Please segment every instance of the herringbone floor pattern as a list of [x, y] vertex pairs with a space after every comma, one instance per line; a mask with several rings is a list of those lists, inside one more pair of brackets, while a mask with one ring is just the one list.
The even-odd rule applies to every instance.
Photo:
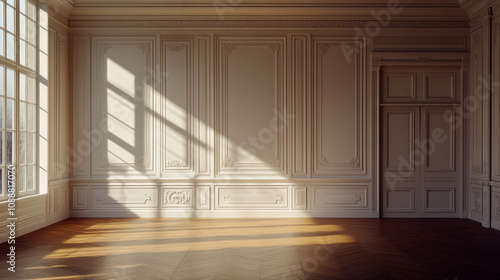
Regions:
[[466, 280], [500, 279], [500, 231], [482, 228], [478, 223], [467, 220], [447, 219], [223, 219], [70, 219], [18, 238], [16, 242], [16, 273], [7, 271], [7, 243], [2, 244], [0, 259], [0, 279], [139, 279], [143, 280], [158, 279], [367, 279]]

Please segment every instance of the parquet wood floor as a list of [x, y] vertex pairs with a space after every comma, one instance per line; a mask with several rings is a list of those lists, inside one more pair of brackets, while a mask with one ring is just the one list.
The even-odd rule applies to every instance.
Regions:
[[16, 242], [16, 273], [7, 271], [8, 244], [1, 244], [0, 279], [117, 279], [121, 280], [134, 279], [148, 280], [159, 279], [370, 279], [460, 280], [471, 279], [477, 280], [500, 279], [500, 231], [482, 228], [480, 224], [469, 220], [449, 219], [209, 219], [193, 218], [189, 219], [70, 219], [18, 238]]

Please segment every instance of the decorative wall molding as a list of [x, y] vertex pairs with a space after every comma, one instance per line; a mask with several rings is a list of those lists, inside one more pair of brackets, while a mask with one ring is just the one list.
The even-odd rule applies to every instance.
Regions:
[[188, 167], [187, 163], [177, 160], [171, 160], [167, 162], [167, 166], [170, 167]]
[[493, 199], [494, 211], [494, 215], [496, 218], [500, 218], [500, 194], [494, 194]]
[[472, 197], [472, 201], [473, 209], [471, 210], [481, 213], [482, 211], [482, 194], [480, 191], [476, 190], [476, 192], [473, 188], [472, 192], [473, 196]]
[[[147, 112], [147, 108], [153, 108], [154, 101], [153, 86], [154, 76], [152, 78], [154, 54], [153, 46], [154, 38], [106, 37], [94, 38], [93, 71], [94, 79], [92, 96], [93, 100], [92, 113], [92, 122], [93, 128], [90, 139], [85, 141], [92, 141], [93, 162], [92, 171], [94, 176], [106, 176], [113, 173], [123, 175], [141, 176], [153, 173], [154, 120], [152, 114]], [[116, 73], [115, 77], [109, 73]], [[128, 106], [124, 104], [131, 104], [134, 106]], [[132, 56], [135, 62], [131, 62]]]
[[[210, 28], [306, 28], [363, 28], [373, 23], [373, 20], [136, 20], [70, 20], [69, 24], [70, 28], [109, 28], [113, 27], [118, 28]], [[438, 28], [461, 29], [469, 28], [469, 20], [391, 20], [386, 28], [427, 28], [431, 29]]]
[[192, 206], [193, 204], [193, 190], [191, 189], [164, 189], [164, 199], [163, 206]]
[[158, 188], [150, 186], [140, 186], [98, 185], [90, 186], [91, 210], [99, 210], [112, 209], [122, 211], [126, 211], [132, 209], [157, 209], [159, 204], [158, 201]]
[[289, 209], [289, 188], [285, 186], [261, 186], [257, 187], [249, 186], [215, 186], [216, 198], [216, 210], [219, 209]]
[[187, 46], [184, 44], [167, 44], [166, 47], [167, 50], [173, 52], [178, 52], [186, 49]]
[[[216, 160], [218, 174], [229, 174], [237, 176], [246, 174], [271, 176], [277, 175], [276, 170], [284, 172], [286, 168], [283, 164], [285, 156], [285, 137], [288, 124], [287, 114], [284, 112], [286, 99], [285, 94], [285, 38], [281, 37], [218, 37], [219, 62], [219, 73], [215, 98], [217, 115], [217, 129], [221, 134], [217, 136], [218, 150], [218, 156]], [[234, 120], [253, 120], [259, 124], [240, 123]], [[236, 67], [235, 62], [251, 65], [251, 67]], [[252, 80], [252, 88], [243, 84], [244, 80]], [[255, 98], [259, 98], [260, 102], [251, 101], [250, 94]], [[248, 114], [254, 114], [259, 113], [250, 119]], [[247, 98], [244, 102], [237, 100]]]
[[468, 45], [467, 36], [377, 36], [373, 38], [374, 46], [372, 51], [398, 51], [404, 48], [405, 50], [410, 51], [467, 51], [469, 46]]
[[[313, 161], [313, 169], [312, 176], [323, 176], [330, 177], [340, 175], [361, 175], [365, 173], [363, 161], [365, 156], [367, 128], [365, 124], [366, 115], [364, 112], [366, 107], [364, 77], [365, 66], [364, 43], [358, 38], [344, 37], [340, 38], [332, 37], [317, 37], [312, 40], [315, 49], [313, 78], [314, 92], [312, 103], [313, 121]], [[350, 121], [349, 125], [344, 124], [346, 120]], [[352, 51], [346, 51], [346, 47]]]

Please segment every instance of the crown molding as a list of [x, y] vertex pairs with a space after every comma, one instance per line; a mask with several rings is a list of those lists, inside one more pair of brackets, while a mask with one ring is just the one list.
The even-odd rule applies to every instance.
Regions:
[[[299, 0], [214, 0], [147, 0], [143, 1], [139, 0], [130, 0], [126, 1], [120, 0], [60, 0], [63, 1], [71, 1], [75, 7], [155, 7], [206, 7], [221, 6], [244, 7], [279, 7], [286, 6], [290, 7], [294, 6], [305, 7], [321, 6], [326, 7], [380, 7], [387, 6], [388, 0], [311, 0], [309, 1]], [[459, 0], [397, 0], [403, 7], [460, 7]]]
[[[132, 28], [346, 28], [365, 27], [372, 20], [70, 20], [69, 25], [72, 28], [117, 28], [121, 27]], [[453, 21], [445, 20], [393, 20], [388, 24], [387, 28], [469, 28], [469, 20], [457, 20]]]

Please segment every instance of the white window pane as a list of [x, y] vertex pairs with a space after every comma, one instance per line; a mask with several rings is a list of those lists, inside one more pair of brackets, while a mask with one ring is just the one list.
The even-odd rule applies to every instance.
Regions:
[[2, 167], [0, 170], [0, 195], [5, 195], [4, 192], [5, 194], [4, 186], [6, 186], [6, 183], [3, 181], [4, 179], [3, 173], [4, 175], [4, 170]]
[[28, 44], [27, 47], [27, 66], [33, 70], [36, 70], [36, 50], [34, 46]]
[[31, 103], [35, 103], [35, 84], [35, 79], [31, 78], [32, 77], [27, 77], [27, 101]]
[[[0, 131], [0, 166], [3, 166], [4, 164], [4, 154], [3, 150], [4, 152], [4, 146], [3, 148], [4, 142], [4, 132], [2, 131]], [[0, 183], [2, 182], [0, 179]]]
[[4, 16], [5, 18], [4, 12], [5, 6], [3, 2], [0, 2], [0, 27], [3, 28], [5, 27], [4, 22]]
[[6, 92], [8, 97], [10, 97], [14, 98], [15, 82], [14, 75], [14, 71], [10, 69], [7, 69], [7, 73], [6, 77], [7, 81], [7, 85]]
[[19, 20], [19, 35], [22, 39], [26, 40], [26, 17], [22, 15], [20, 15]]
[[15, 11], [12, 7], [8, 6], [7, 5], [6, 16], [6, 26], [8, 31], [12, 33], [15, 33]]
[[[4, 98], [0, 98], [0, 129], [3, 129], [4, 127], [4, 117], [5, 111]], [[2, 141], [0, 144], [0, 150], [2, 147], [1, 143], [3, 143]]]
[[35, 152], [34, 146], [33, 135], [35, 134], [30, 134], [27, 136], [26, 147], [26, 163], [29, 164], [34, 164], [34, 150]]
[[6, 118], [6, 125], [7, 129], [14, 129], [15, 127], [14, 120], [15, 122], [15, 104], [14, 100], [8, 99], [7, 99]]
[[13, 35], [9, 33], [7, 33], [6, 48], [7, 58], [11, 60], [15, 60], [15, 39]]
[[7, 132], [6, 143], [6, 161], [7, 165], [11, 165], [14, 164], [15, 158], [14, 152], [15, 150], [15, 140], [13, 132]]
[[22, 101], [26, 101], [26, 76], [24, 74], [20, 74], [19, 79], [19, 92], [20, 100]]
[[28, 20], [28, 26], [27, 37], [27, 41], [32, 44], [35, 44], [36, 42], [36, 25], [34, 21], [30, 20]]
[[27, 167], [27, 190], [30, 191], [34, 190], [35, 188], [36, 177], [35, 166], [32, 165]]
[[26, 103], [22, 102], [20, 102], [19, 105], [19, 126], [20, 130], [26, 130]]
[[7, 0], [7, 3], [10, 5], [15, 7], [15, 0]]
[[22, 0], [18, 1], [20, 2], [19, 8], [20, 12], [24, 13], [25, 15], [26, 13], [26, 0]]
[[5, 94], [5, 68], [1, 66], [0, 67], [0, 96], [6, 95]]
[[4, 46], [5, 44], [5, 40], [3, 39], [5, 39], [4, 35], [5, 37], [5, 32], [2, 30], [0, 30], [0, 54], [1, 56], [5, 56], [5, 50]]
[[24, 66], [27, 66], [26, 59], [26, 43], [22, 40], [20, 40], [19, 43], [19, 54], [20, 64]]
[[31, 19], [35, 20], [36, 18], [36, 4], [32, 3], [31, 1], [27, 1], [28, 5], [28, 15]]
[[34, 118], [34, 109], [32, 108], [36, 107], [32, 105], [28, 105], [27, 112], [27, 130], [30, 131], [34, 131], [35, 129], [35, 124], [36, 120]]
[[26, 164], [26, 134], [25, 132], [21, 132], [19, 135], [19, 161], [18, 163], [23, 165]]
[[22, 192], [26, 191], [26, 167], [24, 166], [20, 166], [18, 170], [17, 176], [18, 180], [18, 187], [20, 192]]

